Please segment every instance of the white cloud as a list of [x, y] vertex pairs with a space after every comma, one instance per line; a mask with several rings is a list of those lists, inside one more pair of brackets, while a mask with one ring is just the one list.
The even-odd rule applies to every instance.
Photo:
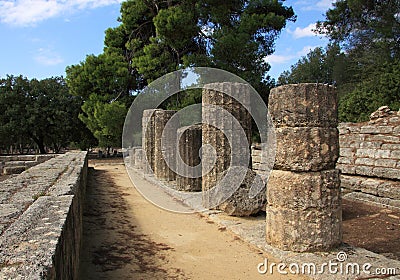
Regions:
[[57, 53], [52, 50], [53, 49], [47, 48], [41, 48], [36, 52], [38, 53], [34, 56], [34, 60], [40, 64], [43, 65], [48, 66], [52, 66], [57, 65], [64, 62], [63, 58]]
[[327, 10], [332, 7], [332, 4], [337, 1], [329, 0], [322, 0], [317, 2], [316, 7], [320, 10], [326, 11]]
[[263, 60], [271, 64], [282, 64], [286, 63], [291, 60], [293, 59], [293, 55], [279, 55], [273, 54], [268, 56]]
[[314, 23], [312, 23], [307, 26], [303, 28], [297, 27], [296, 28], [294, 31], [288, 30], [287, 32], [293, 35], [294, 38], [297, 39], [305, 37], [312, 37], [317, 35], [312, 30], [316, 28], [316, 24]]
[[310, 52], [311, 51], [318, 47], [320, 47], [320, 45], [316, 45], [312, 46], [308, 45], [310, 46], [304, 46], [301, 50], [296, 53], [296, 57], [299, 57], [304, 56]]
[[283, 55], [273, 54], [264, 58], [264, 60], [272, 65], [285, 64], [295, 59], [297, 60], [309, 53], [310, 51], [320, 46], [318, 45], [314, 46], [304, 46], [301, 50], [291, 54], [290, 50], [286, 51], [290, 54]]
[[0, 0], [0, 8], [1, 12], [0, 17], [0, 21], [11, 25], [26, 26], [33, 25], [37, 23], [53, 17], [59, 16], [68, 12], [73, 12], [78, 10], [89, 9], [120, 3], [123, 0], [17, 0], [13, 1], [7, 0]]
[[331, 8], [332, 8], [332, 4], [336, 2], [336, 0], [320, 0], [316, 2], [308, 1], [300, 1], [297, 3], [295, 4], [303, 6], [302, 7], [301, 10], [309, 11], [313, 10], [316, 11], [320, 11], [324, 12]]

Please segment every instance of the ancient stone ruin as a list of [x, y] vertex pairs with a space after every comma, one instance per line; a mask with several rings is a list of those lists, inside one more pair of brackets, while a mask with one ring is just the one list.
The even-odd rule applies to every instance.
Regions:
[[[153, 173], [159, 179], [169, 181], [175, 180], [176, 175], [174, 171], [174, 166], [169, 166], [175, 164], [175, 154], [173, 146], [176, 145], [176, 131], [179, 124], [178, 120], [174, 119], [172, 124], [170, 121], [171, 128], [165, 130], [165, 127], [170, 119], [177, 112], [172, 110], [150, 109], [145, 111], [144, 109], [142, 121], [142, 146], [144, 153], [143, 159], [145, 163], [143, 167], [147, 175]], [[164, 157], [170, 157], [171, 161], [167, 162]]]
[[[179, 141], [178, 143], [179, 155], [175, 156], [180, 156], [182, 160], [177, 160], [177, 168], [178, 172], [176, 180], [177, 182], [177, 190], [188, 191], [201, 191], [202, 189], [201, 164], [201, 160], [200, 156], [202, 143], [202, 124], [179, 128], [177, 132]], [[196, 166], [201, 168], [195, 169]]]
[[[262, 182], [261, 178], [268, 178], [268, 168], [271, 164], [266, 144], [254, 145], [252, 149], [252, 159], [250, 159], [251, 115], [242, 104], [250, 105], [249, 87], [245, 84], [233, 83], [217, 83], [207, 85], [202, 92], [202, 124], [180, 128], [177, 122], [170, 124], [167, 131], [163, 131], [175, 112], [160, 110], [146, 110], [143, 115], [143, 135], [142, 149], [136, 148], [131, 151], [131, 160], [137, 168], [143, 168], [143, 161], [140, 156], [146, 157], [156, 178], [163, 180], [174, 180], [175, 173], [166, 164], [164, 157], [168, 150], [161, 145], [162, 133], [166, 134], [177, 143], [181, 161], [176, 158], [177, 168], [191, 170], [195, 166], [201, 166], [203, 176], [185, 176], [178, 174], [172, 188], [185, 191], [203, 191], [203, 205], [207, 208], [223, 210], [229, 215], [244, 216], [255, 214], [266, 207], [266, 239], [269, 244], [281, 249], [301, 252], [328, 250], [340, 244], [342, 239], [341, 226], [341, 197], [339, 171], [335, 167], [339, 154], [337, 107], [337, 97], [334, 87], [320, 84], [303, 84], [282, 86], [272, 90], [269, 100], [269, 109], [275, 129], [276, 137], [276, 154], [274, 170], [269, 175], [268, 186], [255, 196], [250, 196], [250, 188], [255, 181]], [[211, 191], [227, 176], [233, 182], [239, 181], [239, 186], [228, 199], [222, 199], [221, 203], [215, 204], [215, 196], [221, 196]], [[239, 172], [228, 173], [231, 166], [243, 166], [247, 171], [240, 176]]]
[[341, 185], [345, 192], [348, 199], [358, 199], [383, 204], [390, 207], [400, 207], [400, 129], [400, 114], [396, 112], [391, 111], [387, 106], [383, 106], [371, 115], [371, 121], [362, 123], [341, 123], [339, 126], [340, 157], [338, 161], [337, 168], [342, 171], [341, 180]]
[[[155, 162], [155, 136], [154, 134], [155, 124], [154, 120], [155, 116], [154, 112], [156, 111], [155, 109], [143, 110], [142, 125], [142, 140], [143, 158], [142, 157], [143, 162], [142, 167], [147, 175], [148, 174], [154, 172]], [[138, 156], [139, 156], [139, 151]], [[138, 163], [139, 165], [139, 160]]]
[[283, 250], [300, 251], [314, 251], [327, 250], [340, 244], [342, 235], [341, 228], [341, 205], [339, 172], [335, 167], [339, 150], [337, 124], [337, 105], [335, 89], [330, 86], [315, 84], [284, 85], [272, 90], [269, 99], [269, 108], [272, 119], [275, 125], [277, 148], [275, 165], [268, 182], [267, 189], [267, 196], [268, 202], [266, 210], [267, 214], [266, 235], [266, 242]]
[[[156, 110], [154, 113], [154, 173], [157, 178], [162, 180], [171, 181], [175, 180], [177, 174], [172, 170], [175, 170], [176, 158], [175, 148], [177, 141], [177, 131], [179, 123], [178, 119], [175, 118], [171, 120], [176, 111], [170, 110]], [[166, 128], [168, 121], [170, 127]], [[169, 161], [165, 160], [169, 157]]]
[[[213, 188], [226, 176], [235, 176], [227, 173], [229, 167], [241, 166], [247, 169], [251, 164], [249, 150], [250, 152], [251, 134], [251, 115], [243, 105], [250, 105], [250, 89], [248, 85], [237, 83], [214, 83], [206, 86], [202, 93], [202, 120], [203, 126], [202, 139], [203, 145], [208, 145], [213, 148], [202, 149], [203, 179], [202, 178], [203, 201], [204, 206], [210, 208], [211, 205], [217, 204], [215, 200], [217, 196], [212, 192], [206, 192]], [[256, 174], [250, 170], [244, 172], [245, 176], [243, 181], [237, 189], [229, 198], [218, 204], [218, 208], [231, 215], [242, 216], [246, 216], [257, 213], [264, 208], [265, 202], [265, 191], [259, 192], [256, 197], [249, 198], [249, 192], [252, 182]], [[211, 166], [212, 165], [211, 171], [207, 172]], [[215, 157], [215, 165], [213, 160]]]
[[87, 152], [70, 152], [55, 157], [35, 166], [24, 172], [0, 183], [0, 191], [2, 195], [0, 199], [0, 279], [78, 279], [79, 255], [81, 250], [82, 234], [82, 218], [84, 196], [86, 187], [87, 165]]
[[43, 162], [56, 156], [56, 154], [48, 154], [46, 155], [20, 155], [4, 156], [0, 156], [0, 175], [6, 175], [19, 174], [28, 169]]

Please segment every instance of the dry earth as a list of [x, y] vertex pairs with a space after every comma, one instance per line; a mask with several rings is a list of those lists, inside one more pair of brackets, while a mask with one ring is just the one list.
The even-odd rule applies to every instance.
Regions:
[[123, 165], [111, 161], [95, 162], [91, 161], [84, 214], [84, 250], [81, 262], [80, 279], [306, 279], [301, 277], [277, 275], [260, 275], [257, 271], [257, 265], [266, 258], [271, 262], [278, 261], [260, 250], [245, 243], [224, 228], [219, 227], [211, 221], [197, 214], [180, 214], [166, 211], [159, 208], [144, 199], [134, 188], [127, 174]]
[[[198, 214], [177, 214], [160, 209], [144, 199], [133, 186], [120, 159], [91, 160], [90, 165], [84, 217], [84, 248], [81, 263], [80, 279], [306, 279], [299, 276], [287, 275], [260, 275], [257, 271], [257, 264], [267, 258], [271, 262], [277, 262], [277, 260], [256, 248], [243, 242], [236, 236]], [[400, 259], [400, 212], [344, 200], [343, 209], [344, 242], [373, 251], [394, 259]]]

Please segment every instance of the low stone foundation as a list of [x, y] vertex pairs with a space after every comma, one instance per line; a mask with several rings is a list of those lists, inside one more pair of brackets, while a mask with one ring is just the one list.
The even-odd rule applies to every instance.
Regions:
[[87, 152], [71, 152], [64, 155], [60, 155], [41, 164], [37, 165], [18, 175], [0, 183], [0, 279], [77, 279], [82, 232], [82, 212], [87, 173]]
[[4, 156], [0, 156], [0, 175], [6, 175], [19, 174], [33, 166], [37, 165], [57, 156], [56, 154], [47, 154], [45, 155], [22, 155]]

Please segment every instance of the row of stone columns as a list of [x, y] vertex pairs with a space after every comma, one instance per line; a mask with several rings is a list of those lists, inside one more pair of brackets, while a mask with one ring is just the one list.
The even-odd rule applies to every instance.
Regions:
[[[229, 214], [243, 216], [256, 213], [265, 206], [267, 196], [268, 200], [266, 208], [266, 239], [269, 244], [285, 250], [300, 251], [326, 250], [341, 243], [341, 206], [339, 172], [334, 168], [338, 155], [337, 102], [334, 87], [317, 84], [297, 84], [278, 87], [272, 90], [269, 99], [269, 111], [275, 126], [276, 138], [276, 154], [274, 170], [270, 174], [267, 187], [256, 196], [250, 197], [249, 192], [252, 183], [258, 177], [251, 169], [246, 173], [237, 190], [217, 207]], [[243, 84], [227, 83], [210, 84], [203, 90], [202, 101], [202, 124], [178, 129], [180, 123], [175, 119], [166, 131], [166, 125], [176, 111], [154, 110], [146, 110], [143, 114], [143, 156], [148, 162], [144, 167], [145, 171], [152, 170], [156, 178], [169, 181], [176, 180], [178, 190], [191, 191], [203, 191], [203, 205], [210, 206], [212, 198], [209, 191], [226, 175], [228, 167], [239, 165], [251, 167], [249, 159], [251, 128], [251, 115], [245, 107], [250, 105], [249, 87]], [[203, 176], [197, 178], [190, 167], [202, 165]], [[163, 132], [170, 139], [172, 143], [161, 143]], [[174, 172], [175, 167], [190, 176], [182, 176]], [[174, 151], [179, 151], [182, 162], [175, 157]], [[169, 156], [169, 166], [165, 160], [165, 156]], [[178, 142], [178, 149], [172, 147]], [[236, 136], [241, 134], [242, 138]]]

